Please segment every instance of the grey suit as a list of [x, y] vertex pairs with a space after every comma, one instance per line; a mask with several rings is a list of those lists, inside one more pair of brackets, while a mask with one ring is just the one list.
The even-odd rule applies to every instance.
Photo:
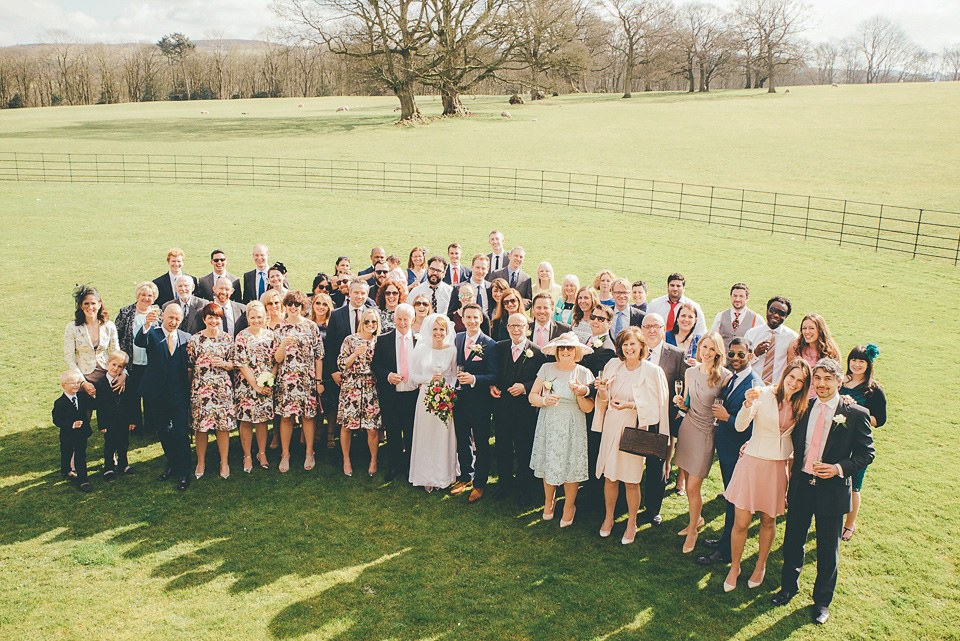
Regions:
[[[213, 301], [214, 297], [213, 289], [216, 277], [213, 271], [199, 279], [197, 285], [195, 294], [198, 297]], [[233, 286], [233, 292], [230, 299], [236, 302], [242, 303], [242, 296], [240, 280], [228, 271], [223, 274], [229, 279]]]
[[[239, 332], [247, 327], [247, 322], [245, 314], [246, 310], [246, 305], [241, 304], [234, 301], [229, 301], [232, 313], [234, 325], [230, 337], [235, 338]], [[205, 326], [202, 319], [198, 313], [194, 318], [193, 324], [188, 331], [192, 334], [196, 333], [202, 330]]]
[[[525, 301], [528, 306], [533, 297], [532, 292], [532, 280], [530, 276], [524, 272], [521, 267], [517, 274], [517, 283], [515, 288], [519, 291], [521, 296]], [[510, 279], [509, 268], [507, 267], [491, 273], [491, 280], [498, 278], [503, 278], [510, 285]]]
[[[197, 318], [204, 306], [210, 302], [209, 300], [195, 296], [191, 296], [190, 300], [185, 306], [181, 304], [179, 298], [169, 301], [163, 305], [162, 309], [166, 309], [170, 305], [174, 303], [180, 304], [183, 311], [183, 317], [179, 329], [191, 334], [203, 328], [202, 320], [198, 321]], [[199, 327], [196, 330], [192, 329], [195, 323], [199, 323]]]

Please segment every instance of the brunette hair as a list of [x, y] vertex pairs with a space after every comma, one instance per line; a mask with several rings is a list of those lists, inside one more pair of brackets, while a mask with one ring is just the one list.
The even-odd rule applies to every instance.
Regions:
[[800, 326], [802, 331], [802, 324], [808, 320], [813, 321], [818, 333], [818, 337], [816, 345], [811, 345], [806, 342], [801, 331], [798, 336], [793, 346], [796, 355], [801, 356], [807, 347], [815, 347], [817, 354], [817, 359], [830, 358], [839, 361], [840, 359], [839, 349], [828, 328], [825, 319], [820, 315], [816, 313], [810, 313], [803, 317]]
[[635, 326], [628, 326], [619, 333], [615, 340], [616, 355], [621, 361], [625, 359], [623, 351], [623, 345], [626, 340], [630, 338], [636, 338], [641, 345], [642, 349], [639, 357], [641, 361], [645, 360], [649, 354], [649, 349], [644, 338], [641, 329]]
[[579, 300], [581, 293], [586, 292], [591, 296], [592, 304], [591, 311], [597, 307], [601, 306], [598, 292], [594, 287], [584, 286], [579, 288], [576, 294], [574, 304], [574, 311], [572, 320], [574, 326], [578, 325], [583, 319], [584, 313], [579, 304]]
[[76, 306], [75, 313], [75, 325], [80, 326], [85, 325], [86, 321], [82, 307], [84, 299], [90, 295], [95, 296], [100, 305], [97, 317], [98, 323], [101, 325], [109, 320], [109, 315], [104, 304], [101, 296], [97, 290], [91, 286], [87, 285], [78, 285], [74, 291], [74, 297]]
[[774, 393], [778, 406], [784, 402], [785, 398], [784, 382], [788, 374], [795, 369], [800, 369], [803, 375], [804, 381], [802, 388], [795, 393], [789, 400], [793, 417], [797, 419], [805, 413], [809, 400], [809, 390], [812, 379], [812, 371], [808, 363], [801, 358], [795, 358], [786, 365], [780, 380], [774, 389]]

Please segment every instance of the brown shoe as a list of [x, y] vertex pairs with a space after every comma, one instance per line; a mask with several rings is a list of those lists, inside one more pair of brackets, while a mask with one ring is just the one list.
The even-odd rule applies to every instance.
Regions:
[[469, 496], [468, 501], [469, 503], [473, 503], [481, 499], [484, 493], [484, 488], [474, 488]]
[[452, 486], [450, 492], [451, 495], [458, 495], [472, 489], [472, 481], [459, 481]]

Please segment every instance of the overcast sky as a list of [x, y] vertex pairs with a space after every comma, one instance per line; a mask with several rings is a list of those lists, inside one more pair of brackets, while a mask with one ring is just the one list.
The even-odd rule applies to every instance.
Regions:
[[[259, 37], [276, 20], [269, 9], [269, 0], [0, 0], [0, 45], [36, 43], [50, 30], [66, 30], [84, 41], [115, 42], [156, 41], [164, 34], [179, 31], [194, 39], [201, 39], [213, 31], [221, 31], [228, 38], [250, 39]], [[814, 16], [807, 35], [812, 41], [847, 36], [858, 22], [874, 14], [883, 14], [900, 23], [914, 40], [929, 50], [938, 51], [946, 44], [960, 44], [960, 0], [808, 0]], [[736, 0], [714, 0], [720, 6], [731, 7]]]

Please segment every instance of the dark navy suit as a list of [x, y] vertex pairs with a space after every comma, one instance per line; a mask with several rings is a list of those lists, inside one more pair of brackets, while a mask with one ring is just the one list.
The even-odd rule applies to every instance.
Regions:
[[495, 381], [498, 368], [496, 342], [481, 332], [477, 335], [475, 344], [482, 347], [482, 354], [471, 352], [469, 356], [465, 356], [464, 351], [466, 332], [456, 334], [455, 343], [457, 351], [457, 364], [463, 371], [474, 375], [476, 380], [473, 386], [465, 385], [460, 386], [454, 408], [454, 417], [460, 473], [459, 481], [468, 481], [474, 469], [473, 456], [470, 445], [471, 433], [476, 449], [476, 468], [474, 476], [474, 488], [485, 488], [490, 467], [490, 449], [489, 444], [492, 404], [489, 388]]
[[188, 432], [190, 419], [187, 347], [190, 335], [184, 331], [176, 330], [177, 344], [172, 356], [169, 352], [165, 335], [161, 327], [155, 326], [145, 333], [140, 328], [134, 338], [134, 344], [147, 350], [148, 361], [139, 390], [144, 402], [144, 421], [151, 426], [148, 431], [157, 431], [167, 460], [167, 467], [182, 478], [189, 476], [190, 456]]
[[[728, 486], [732, 478], [735, 467], [739, 459], [740, 448], [749, 440], [752, 434], [752, 424], [742, 432], [737, 431], [735, 425], [736, 417], [743, 405], [746, 393], [751, 387], [752, 381], [757, 378], [756, 373], [752, 371], [735, 385], [736, 375], [730, 379], [720, 392], [725, 410], [731, 415], [728, 421], [718, 420], [715, 441], [717, 456], [721, 471], [724, 487]], [[734, 505], [724, 499], [726, 504], [726, 510], [723, 534], [716, 549], [724, 558], [729, 559], [731, 555], [730, 539], [735, 515]]]

